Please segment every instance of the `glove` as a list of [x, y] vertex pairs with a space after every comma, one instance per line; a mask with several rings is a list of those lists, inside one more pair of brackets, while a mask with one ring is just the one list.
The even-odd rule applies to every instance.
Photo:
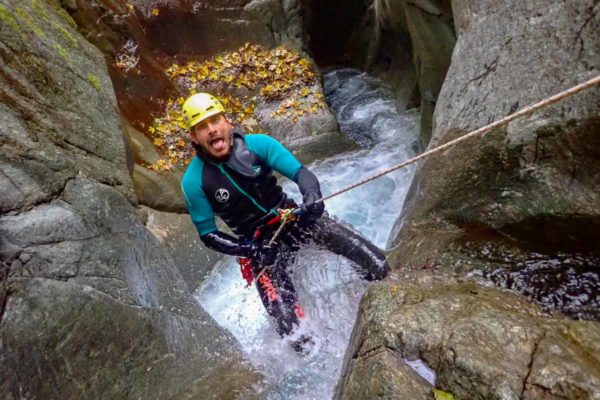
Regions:
[[251, 245], [249, 252], [249, 257], [253, 260], [262, 265], [266, 266], [274, 264], [277, 254], [278, 249], [274, 246], [270, 246], [262, 241], [254, 241]]
[[302, 219], [307, 222], [313, 222], [317, 220], [323, 214], [325, 207], [323, 202], [315, 203], [322, 198], [321, 194], [318, 192], [306, 192], [303, 197], [303, 203], [300, 207], [302, 211]]

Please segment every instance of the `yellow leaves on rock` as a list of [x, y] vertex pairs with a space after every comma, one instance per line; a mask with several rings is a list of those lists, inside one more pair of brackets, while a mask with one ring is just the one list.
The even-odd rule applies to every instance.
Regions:
[[160, 10], [155, 8], [151, 10], [151, 15], [156, 16], [158, 16], [160, 12]]
[[[219, 55], [203, 62], [192, 61], [184, 65], [172, 64], [166, 71], [167, 75], [189, 94], [208, 91], [216, 95], [221, 101], [227, 113], [231, 118], [234, 125], [241, 126], [249, 131], [256, 131], [260, 123], [260, 117], [255, 115], [256, 95], [260, 96], [268, 102], [283, 101], [278, 109], [270, 115], [275, 118], [287, 118], [290, 122], [297, 123], [300, 117], [316, 113], [325, 108], [322, 93], [316, 91], [317, 81], [311, 62], [293, 51], [281, 47], [269, 50], [247, 43], [236, 51]], [[147, 167], [157, 171], [165, 171], [177, 166], [188, 165], [194, 153], [189, 143], [189, 134], [185, 128], [181, 114], [181, 108], [185, 97], [167, 100], [164, 114], [156, 118], [148, 132], [154, 143], [163, 154], [165, 158]], [[238, 97], [232, 96], [231, 92], [238, 93]]]
[[237, 87], [245, 87], [251, 90], [259, 89], [259, 94], [269, 99], [281, 98], [293, 89], [305, 88], [304, 98], [308, 95], [306, 86], [316, 84], [316, 75], [310, 62], [295, 52], [281, 47], [270, 50], [264, 50], [260, 46], [247, 43], [236, 51], [217, 56], [202, 63], [191, 62], [183, 66], [175, 65], [168, 68], [166, 72], [172, 78], [179, 78], [185, 86], [195, 75], [197, 86], [205, 87], [207, 83], [217, 82], [222, 83], [232, 83]]
[[299, 97], [295, 99], [289, 99], [281, 103], [280, 107], [275, 112], [271, 113], [271, 117], [276, 118], [291, 118], [292, 122], [296, 123], [299, 121], [298, 116], [305, 116], [318, 113], [321, 110], [325, 109], [325, 102], [321, 99], [311, 92], [312, 99], [306, 98], [305, 99], [301, 92]]
[[153, 139], [153, 144], [160, 150], [164, 158], [146, 167], [156, 171], [167, 171], [178, 165], [186, 165], [192, 157], [191, 147], [188, 146], [189, 136], [185, 127], [181, 113], [181, 106], [184, 101], [183, 97], [169, 100], [166, 105], [166, 114], [154, 120], [153, 124], [148, 128], [148, 132]]

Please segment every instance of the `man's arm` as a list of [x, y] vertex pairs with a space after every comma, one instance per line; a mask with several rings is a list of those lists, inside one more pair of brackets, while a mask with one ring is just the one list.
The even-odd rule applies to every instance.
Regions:
[[285, 148], [282, 144], [275, 139], [265, 134], [253, 134], [245, 136], [247, 148], [264, 160], [269, 167], [285, 176], [289, 179], [293, 180], [302, 165], [289, 150]]
[[249, 243], [240, 243], [240, 241], [234, 237], [218, 230], [201, 236], [201, 239], [206, 246], [216, 251], [229, 255], [252, 258], [252, 259], [263, 265], [270, 265], [274, 263], [276, 256], [276, 249], [267, 246], [261, 241], [253, 241]]

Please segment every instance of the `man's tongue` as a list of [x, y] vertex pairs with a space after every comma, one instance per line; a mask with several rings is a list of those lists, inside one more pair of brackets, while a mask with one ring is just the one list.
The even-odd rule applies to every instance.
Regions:
[[225, 142], [221, 137], [210, 142], [211, 147], [216, 151], [219, 151], [223, 150], [225, 146]]

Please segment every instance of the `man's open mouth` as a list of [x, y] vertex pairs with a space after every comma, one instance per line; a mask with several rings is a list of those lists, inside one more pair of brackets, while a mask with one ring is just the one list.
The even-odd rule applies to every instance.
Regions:
[[209, 142], [211, 148], [216, 151], [220, 151], [224, 149], [225, 147], [225, 140], [222, 138], [218, 138], [214, 139]]

